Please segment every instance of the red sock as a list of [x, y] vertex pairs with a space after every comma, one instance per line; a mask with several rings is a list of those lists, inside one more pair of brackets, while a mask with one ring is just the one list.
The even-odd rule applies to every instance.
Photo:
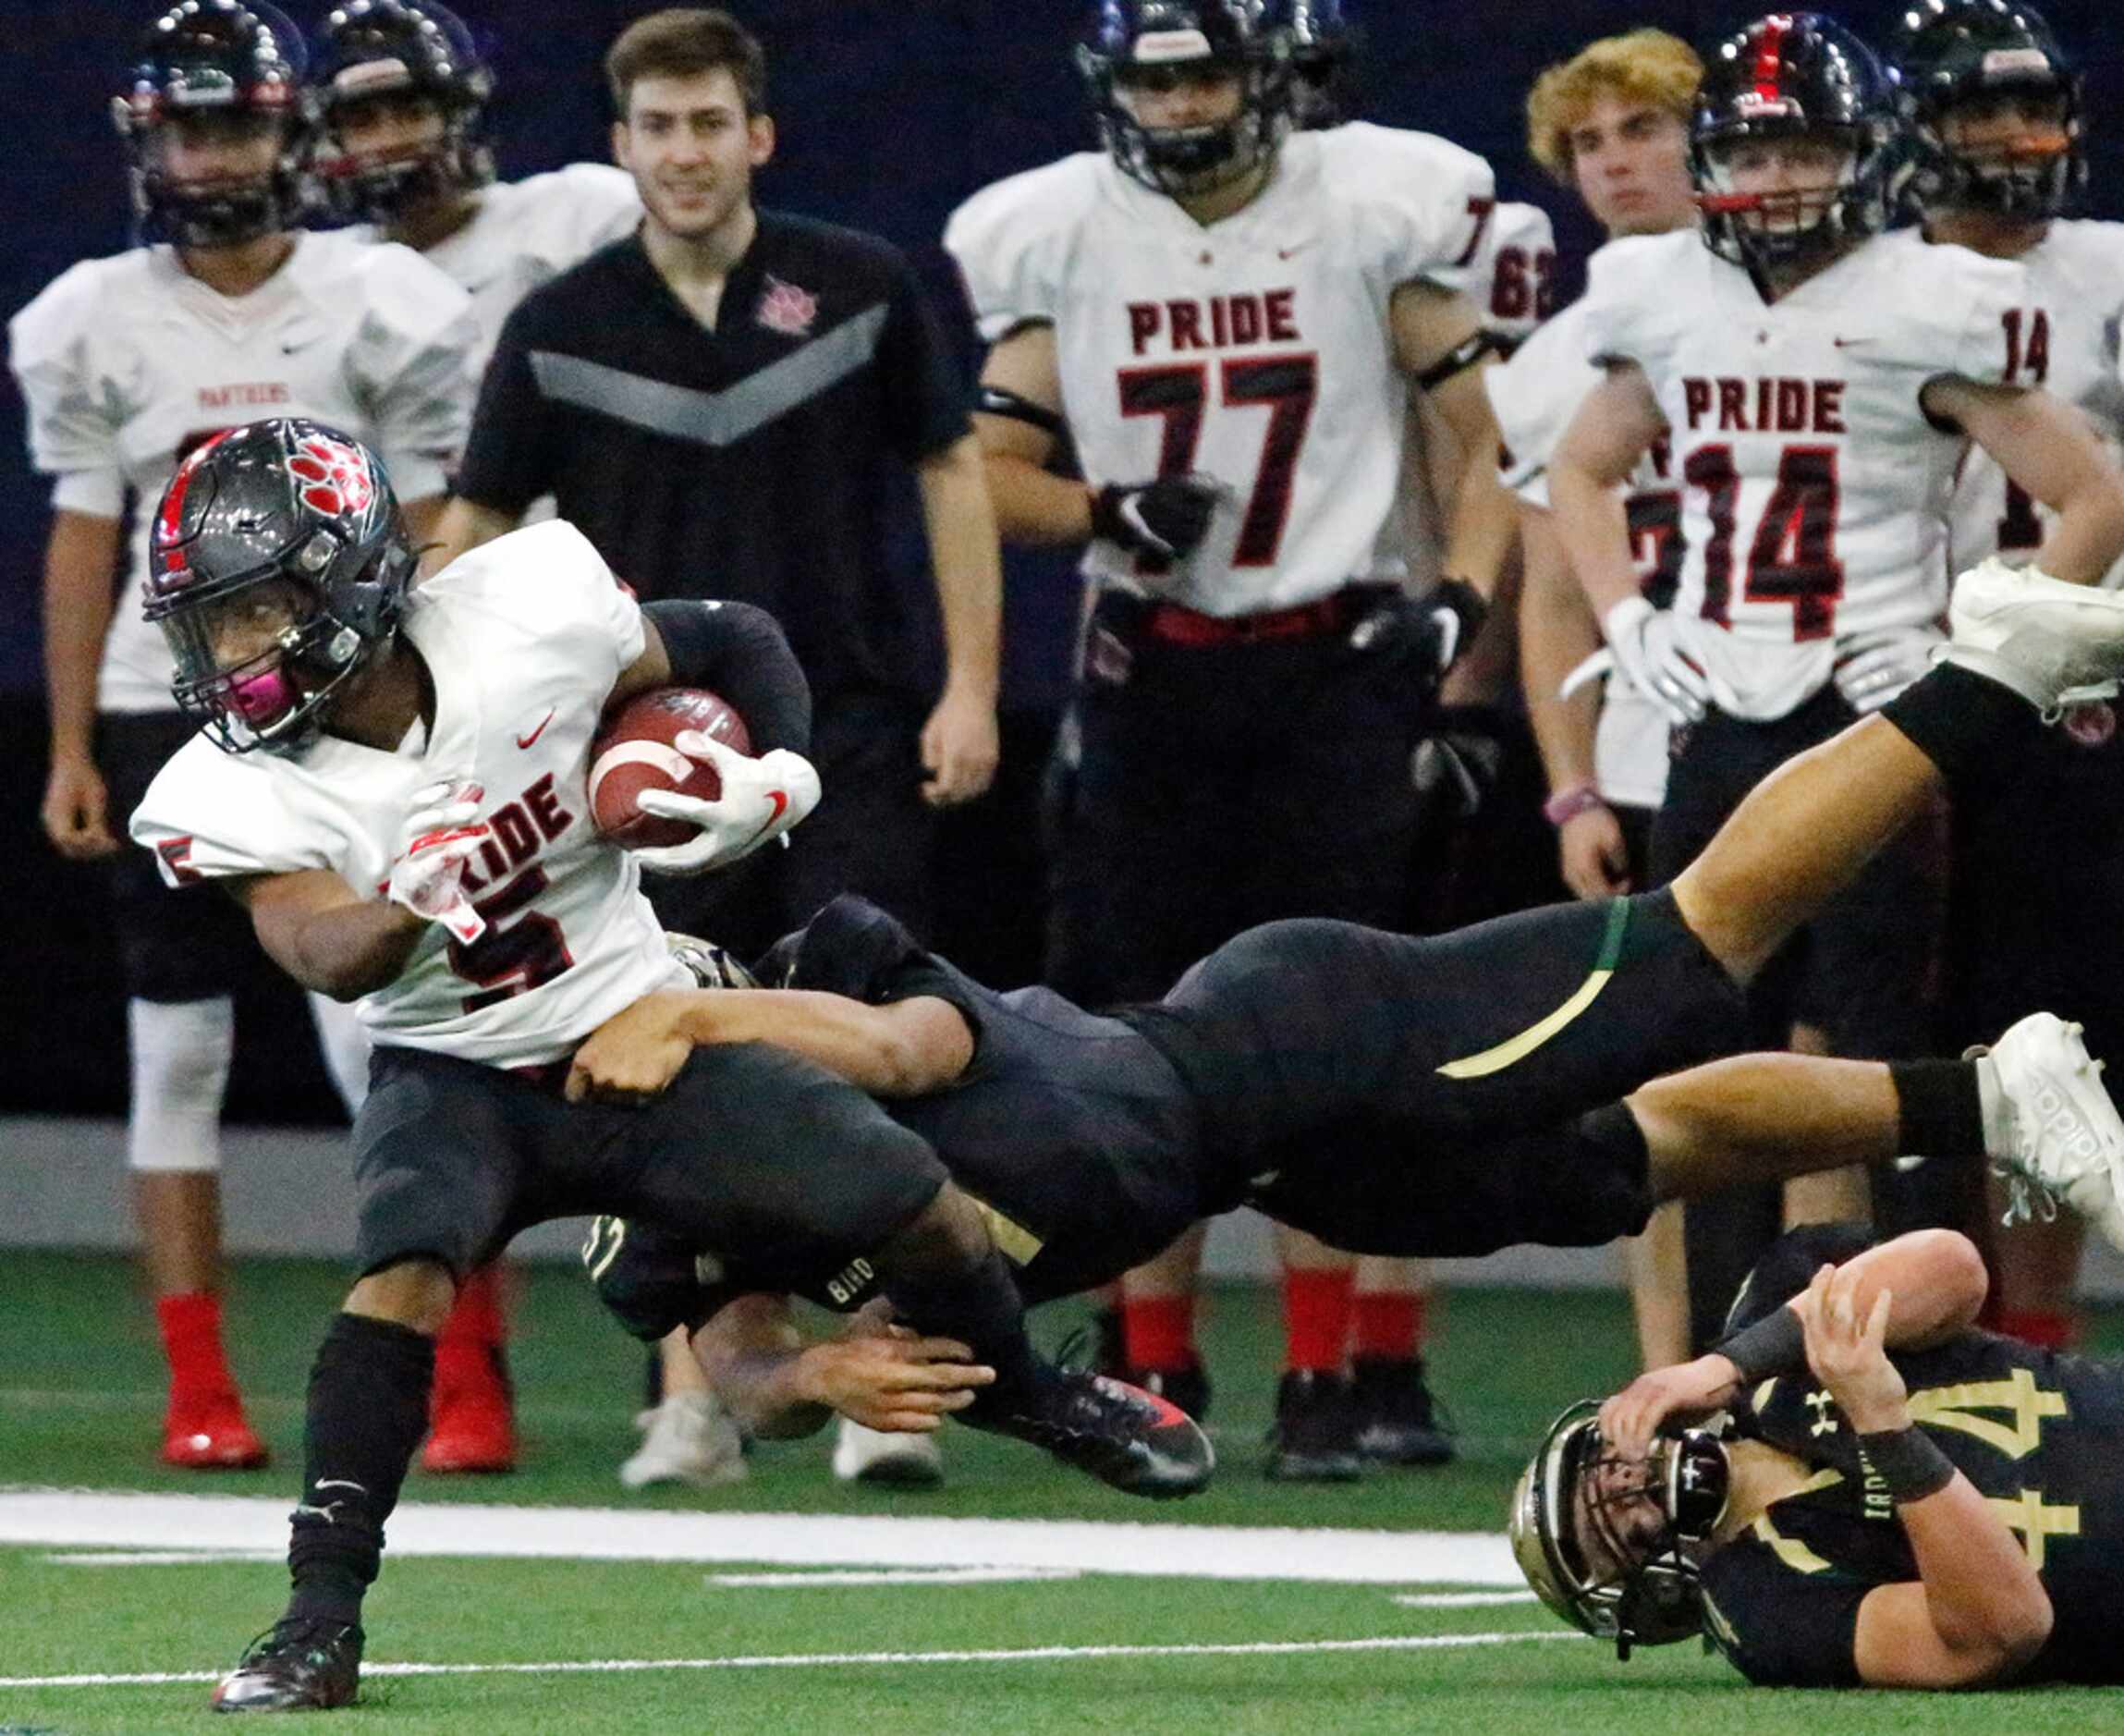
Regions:
[[1353, 1268], [1285, 1268], [1282, 1280], [1287, 1347], [1286, 1367], [1290, 1371], [1338, 1372], [1343, 1366], [1351, 1326], [1354, 1282]]
[[203, 1290], [159, 1297], [154, 1304], [171, 1375], [171, 1397], [203, 1398], [236, 1394], [222, 1342], [220, 1301], [217, 1291]]
[[1993, 1330], [2047, 1350], [2059, 1351], [2070, 1349], [2079, 1338], [2080, 1320], [2075, 1310], [2020, 1309], [2002, 1307], [1997, 1310]]
[[1198, 1361], [1193, 1334], [1195, 1300], [1191, 1294], [1164, 1294], [1127, 1299], [1122, 1305], [1125, 1353], [1129, 1365], [1135, 1370], [1170, 1372], [1184, 1368]]
[[436, 1386], [489, 1385], [497, 1381], [492, 1352], [506, 1342], [501, 1272], [497, 1263], [476, 1269], [459, 1287], [453, 1307], [435, 1346]]
[[1413, 1360], [1422, 1353], [1426, 1298], [1418, 1292], [1357, 1292], [1352, 1304], [1352, 1347], [1355, 1357], [1407, 1362]]

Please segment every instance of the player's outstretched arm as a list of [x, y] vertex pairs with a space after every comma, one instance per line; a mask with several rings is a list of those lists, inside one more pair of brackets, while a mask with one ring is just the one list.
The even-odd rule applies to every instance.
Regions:
[[1980, 385], [1955, 376], [1930, 382], [1921, 397], [1928, 415], [1957, 423], [2034, 498], [2060, 515], [2036, 556], [2035, 564], [2045, 574], [2073, 582], [2096, 583], [2124, 552], [2124, 471], [2093, 425], [2077, 409], [2044, 391]]
[[665, 1089], [695, 1046], [706, 1044], [765, 1043], [799, 1054], [876, 1097], [916, 1096], [942, 1088], [958, 1076], [972, 1057], [974, 1040], [962, 1014], [941, 997], [917, 996], [880, 1007], [817, 990], [667, 990], [646, 996], [600, 1026], [575, 1054], [566, 1089], [570, 1101], [641, 1102]]
[[1885, 1353], [1893, 1292], [1866, 1285], [1869, 1278], [1855, 1260], [1840, 1267], [1824, 1266], [1792, 1306], [1802, 1323], [1808, 1366], [1827, 1388], [1858, 1440], [1862, 1471], [1891, 1501], [1917, 1560], [1921, 1579], [1880, 1586], [1868, 1593], [1858, 1612], [1852, 1652], [1860, 1678], [1869, 1685], [1910, 1688], [1970, 1687], [2007, 1678], [2033, 1659], [2047, 1638], [2055, 1618], [2049, 1597], [2027, 1553], [1998, 1514], [1912, 1421], [1902, 1377]]
[[257, 937], [268, 955], [304, 988], [347, 1002], [381, 988], [397, 977], [429, 926], [429, 919], [398, 903], [365, 899], [333, 870], [316, 869], [230, 881], [231, 889], [249, 911]]
[[813, 1433], [835, 1413], [883, 1432], [933, 1432], [952, 1413], [972, 1403], [976, 1389], [994, 1382], [994, 1370], [974, 1363], [968, 1346], [948, 1339], [924, 1338], [888, 1323], [885, 1310], [874, 1305], [851, 1317], [840, 1337], [808, 1343], [798, 1327], [787, 1297], [752, 1293], [733, 1299], [692, 1336], [692, 1349], [715, 1392], [749, 1433], [763, 1438], [791, 1438]]

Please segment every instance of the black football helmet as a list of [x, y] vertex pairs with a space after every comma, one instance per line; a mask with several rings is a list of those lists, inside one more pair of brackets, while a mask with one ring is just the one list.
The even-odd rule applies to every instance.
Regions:
[[[1891, 39], [1890, 55], [1900, 81], [1898, 101], [1915, 158], [1910, 191], [1918, 208], [1981, 209], [2017, 218], [2049, 219], [2067, 214], [2085, 187], [2087, 177], [2081, 76], [2043, 16], [2032, 7], [2001, 0], [1911, 0]], [[2056, 100], [2061, 122], [2055, 138], [2008, 149], [1957, 149], [1947, 141], [1943, 124], [1956, 108], [2011, 92]]]
[[[321, 707], [395, 634], [417, 563], [382, 462], [360, 441], [312, 421], [283, 418], [240, 426], [213, 437], [186, 457], [161, 498], [151, 531], [144, 613], [161, 627], [176, 657], [176, 702], [229, 752], [297, 751], [315, 737]], [[218, 642], [233, 599], [276, 582], [290, 588], [289, 622], [265, 649], [225, 665]]]
[[[350, 0], [329, 13], [319, 32], [312, 81], [323, 130], [316, 165], [333, 214], [385, 224], [409, 206], [472, 190], [494, 179], [494, 155], [483, 136], [484, 106], [493, 91], [493, 76], [467, 26], [436, 0]], [[364, 157], [348, 151], [335, 122], [354, 105], [384, 97], [427, 98], [433, 103], [444, 124], [442, 138], [414, 152]]]
[[[1709, 1540], [1727, 1506], [1731, 1469], [1724, 1445], [1710, 1430], [1691, 1429], [1656, 1440], [1651, 1458], [1617, 1475], [1629, 1462], [1608, 1450], [1597, 1428], [1598, 1403], [1588, 1400], [1569, 1407], [1553, 1424], [1516, 1487], [1507, 1526], [1515, 1559], [1532, 1587], [1553, 1613], [1593, 1637], [1613, 1640], [1625, 1661], [1633, 1646], [1673, 1644], [1702, 1632], [1702, 1591], [1691, 1548]], [[1586, 1551], [1582, 1527], [1594, 1527], [1607, 1561], [1597, 1566]], [[1643, 1513], [1648, 1499], [1656, 1521], [1649, 1528], [1628, 1516], [1632, 1509]]]
[[[156, 19], [140, 44], [124, 92], [113, 100], [114, 121], [128, 149], [139, 239], [193, 247], [230, 246], [298, 226], [307, 206], [304, 52], [300, 35], [286, 17], [262, 0], [182, 0]], [[205, 181], [172, 179], [164, 163], [164, 128], [189, 117], [261, 116], [279, 128], [279, 148], [274, 166], [262, 175]]]
[[1293, 124], [1300, 130], [1324, 129], [1341, 125], [1354, 116], [1360, 106], [1359, 64], [1361, 56], [1361, 33], [1344, 0], [1269, 0], [1264, 16], [1271, 27], [1285, 31], [1290, 47]]
[[[1289, 42], [1287, 33], [1266, 27], [1260, 15], [1259, 0], [1102, 0], [1088, 38], [1078, 49], [1079, 68], [1085, 79], [1104, 143], [1124, 173], [1154, 191], [1176, 196], [1208, 191], [1247, 175], [1274, 155], [1290, 126]], [[1202, 66], [1230, 68], [1240, 76], [1242, 92], [1239, 112], [1228, 120], [1197, 127], [1148, 128], [1137, 121], [1125, 98], [1127, 87]]]
[[[1769, 14], [1726, 41], [1709, 57], [1691, 125], [1691, 165], [1706, 242], [1721, 256], [1757, 274], [1842, 249], [1886, 227], [1898, 155], [1891, 78], [1870, 49], [1844, 28], [1819, 13]], [[1752, 140], [1827, 135], [1846, 152], [1847, 165], [1837, 184], [1824, 193], [1746, 193], [1735, 191], [1726, 169], [1727, 155]]]

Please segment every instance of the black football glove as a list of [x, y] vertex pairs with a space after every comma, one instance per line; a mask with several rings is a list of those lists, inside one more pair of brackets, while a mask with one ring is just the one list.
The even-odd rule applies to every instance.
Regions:
[[1471, 705], [1439, 707], [1428, 732], [1417, 743], [1411, 755], [1410, 774], [1427, 831], [1473, 818], [1491, 801], [1499, 779], [1506, 747], [1498, 717], [1487, 706]]
[[1468, 581], [1451, 577], [1440, 579], [1422, 599], [1433, 630], [1436, 673], [1442, 677], [1470, 647], [1488, 617], [1489, 605], [1482, 594]]
[[1092, 495], [1093, 536], [1113, 543], [1138, 555], [1164, 560], [1182, 560], [1199, 546], [1206, 534], [1222, 489], [1214, 482], [1199, 475], [1178, 474], [1133, 484], [1108, 483]]

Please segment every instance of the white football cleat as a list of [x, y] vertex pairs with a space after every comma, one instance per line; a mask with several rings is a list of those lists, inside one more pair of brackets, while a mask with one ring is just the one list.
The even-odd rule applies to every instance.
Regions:
[[2036, 570], [2014, 568], [1992, 556], [1956, 580], [1950, 607], [1951, 642], [1938, 656], [2009, 688], [2052, 720], [2068, 705], [2114, 697], [2124, 683], [2124, 594], [2054, 579]]
[[933, 1487], [943, 1481], [944, 1468], [940, 1449], [933, 1434], [874, 1431], [844, 1418], [840, 1420], [831, 1462], [834, 1475], [842, 1482], [859, 1481], [895, 1486]]
[[665, 1397], [655, 1408], [640, 1412], [635, 1422], [645, 1435], [641, 1448], [619, 1467], [619, 1481], [630, 1490], [676, 1481], [704, 1488], [741, 1481], [749, 1474], [743, 1455], [743, 1440], [737, 1425], [712, 1392], [686, 1392]]
[[2009, 1115], [2011, 1151], [1993, 1153], [1997, 1169], [2012, 1182], [2013, 1199], [2005, 1222], [2032, 1216], [2031, 1192], [2036, 1211], [2060, 1199], [2094, 1223], [2113, 1243], [2124, 1248], [2124, 1122], [2101, 1082], [2102, 1063], [2090, 1059], [2081, 1037], [2081, 1026], [2037, 1012], [2016, 1022], [1989, 1048], [1987, 1059]]

